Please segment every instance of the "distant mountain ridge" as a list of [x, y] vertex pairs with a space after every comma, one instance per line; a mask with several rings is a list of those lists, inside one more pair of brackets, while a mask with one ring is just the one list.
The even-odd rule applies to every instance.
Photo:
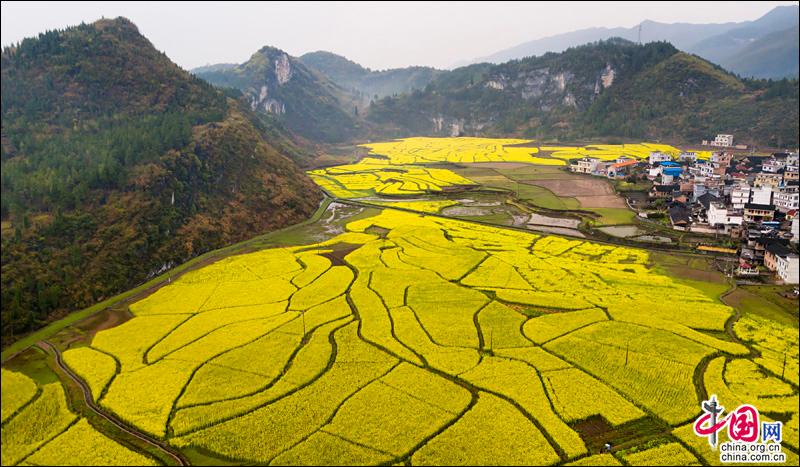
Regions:
[[308, 66], [317, 70], [328, 77], [338, 85], [358, 95], [361, 99], [366, 100], [410, 92], [417, 89], [422, 89], [435, 78], [441, 75], [444, 71], [429, 67], [417, 66], [376, 71], [366, 68], [342, 56], [326, 51], [318, 51], [302, 55], [299, 59]]
[[[539, 56], [549, 52], [561, 52], [569, 48], [614, 37], [619, 37], [635, 42], [668, 41], [679, 49], [702, 57], [744, 77], [777, 78], [798, 76], [797, 41], [792, 42], [794, 28], [798, 23], [798, 5], [777, 7], [758, 19], [739, 23], [703, 24], [673, 23], [669, 24], [647, 21], [630, 28], [591, 28], [560, 34], [531, 41], [489, 55], [464, 62], [459, 62], [455, 66], [482, 62], [499, 63], [531, 56]], [[784, 43], [789, 47], [759, 47], [759, 53], [752, 55], [752, 44], [771, 35], [771, 40]]]
[[665, 139], [699, 141], [717, 133], [735, 133], [742, 141], [762, 145], [798, 145], [798, 81], [744, 81], [701, 58], [681, 52], [669, 43], [657, 42], [641, 45], [617, 38], [553, 53], [493, 65], [484, 63], [456, 69], [432, 81], [424, 90], [397, 97], [381, 99], [371, 106], [367, 119], [387, 137], [415, 135], [457, 135], [516, 136], [578, 140], [594, 137]]
[[302, 158], [303, 152], [283, 129], [258, 119], [249, 109], [178, 67], [159, 51], [127, 19], [117, 18], [41, 34], [2, 51], [2, 340], [4, 347], [16, 336], [44, 325], [49, 319], [86, 306], [142, 283], [145, 279], [204, 252], [305, 219], [315, 209], [322, 194], [290, 158]]

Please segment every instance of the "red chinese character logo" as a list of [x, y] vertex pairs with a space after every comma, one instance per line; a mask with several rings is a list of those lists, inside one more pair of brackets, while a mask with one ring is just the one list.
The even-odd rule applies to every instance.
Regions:
[[741, 405], [734, 411], [729, 414], [729, 421], [728, 430], [729, 438], [734, 441], [741, 441], [751, 443], [757, 441], [759, 437], [759, 414], [756, 408], [750, 405]]

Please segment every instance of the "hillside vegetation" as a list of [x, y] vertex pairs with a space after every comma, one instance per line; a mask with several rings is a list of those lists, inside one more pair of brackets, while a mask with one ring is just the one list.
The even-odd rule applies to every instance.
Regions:
[[719, 132], [734, 133], [741, 142], [774, 146], [796, 145], [798, 141], [798, 81], [775, 81], [743, 80], [700, 58], [680, 52], [668, 43], [635, 44], [621, 39], [613, 39], [567, 50], [559, 54], [552, 53], [497, 65], [481, 64], [460, 68], [436, 78], [423, 90], [400, 96], [381, 99], [370, 108], [368, 119], [382, 129], [382, 136], [453, 135], [517, 136], [574, 140], [596, 137], [698, 141]]
[[2, 336], [4, 346], [16, 335], [35, 329], [54, 316], [85, 306], [139, 283], [157, 272], [213, 248], [303, 219], [313, 211], [321, 194], [287, 156], [302, 153], [279, 127], [273, 127], [204, 82], [183, 71], [149, 43], [127, 19], [118, 18], [45, 33], [2, 51]]

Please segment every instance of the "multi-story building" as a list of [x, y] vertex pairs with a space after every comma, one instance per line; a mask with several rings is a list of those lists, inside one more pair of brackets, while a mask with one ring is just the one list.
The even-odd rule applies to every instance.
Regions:
[[762, 162], [762, 171], [768, 173], [778, 173], [778, 171], [786, 166], [786, 160], [777, 158], [773, 157], [767, 159]]
[[800, 283], [800, 257], [796, 254], [790, 253], [786, 255], [777, 257], [777, 274], [785, 284], [796, 284]]
[[712, 226], [721, 226], [726, 227], [732, 225], [741, 225], [743, 221], [743, 212], [740, 210], [727, 209], [723, 203], [717, 202], [710, 202], [707, 212], [707, 216], [708, 224]]
[[695, 176], [709, 178], [713, 176], [715, 171], [715, 165], [709, 161], [702, 161], [697, 163], [693, 166], [689, 168], [689, 173]]
[[783, 181], [783, 175], [778, 173], [761, 172], [756, 175], [753, 184], [755, 187], [768, 186], [776, 187], [780, 185]]
[[780, 187], [778, 191], [773, 194], [773, 203], [778, 211], [783, 213], [787, 213], [790, 211], [800, 209], [800, 192], [798, 192], [798, 184], [793, 184]]
[[733, 208], [739, 210], [743, 210], [745, 205], [750, 202], [751, 191], [751, 187], [746, 184], [741, 184], [732, 188], [730, 196], [731, 200], [731, 204]]
[[729, 166], [731, 162], [733, 157], [733, 153], [729, 152], [714, 152], [711, 157], [710, 160], [713, 164], [717, 164], [718, 166], [727, 167]]
[[697, 158], [697, 156], [696, 152], [688, 151], [690, 152], [681, 152], [679, 156], [679, 160], [682, 161], [687, 161], [692, 163], [696, 162]]
[[759, 186], [751, 189], [750, 192], [750, 203], [757, 204], [767, 205], [772, 204], [773, 186]]
[[796, 181], [800, 181], [800, 173], [797, 166], [787, 166], [783, 174], [783, 178], [784, 182]]
[[718, 147], [734, 147], [734, 140], [733, 135], [725, 134], [718, 134], [713, 141], [709, 142], [707, 141], [703, 141], [704, 145], [708, 145]]
[[787, 255], [791, 253], [791, 251], [783, 241], [772, 241], [774, 242], [767, 243], [764, 250], [764, 254], [763, 263], [766, 268], [771, 271], [777, 271], [778, 266], [777, 261], [777, 257]]
[[659, 152], [651, 152], [649, 158], [649, 165], [655, 165], [656, 163], [672, 161], [672, 157], [670, 154]]
[[747, 203], [744, 208], [744, 213], [743, 220], [746, 222], [751, 222], [755, 223], [767, 221], [772, 221], [774, 218], [775, 207], [773, 205], [763, 204]]
[[594, 174], [600, 161], [598, 158], [585, 157], [570, 165], [570, 169], [572, 172], [590, 174]]

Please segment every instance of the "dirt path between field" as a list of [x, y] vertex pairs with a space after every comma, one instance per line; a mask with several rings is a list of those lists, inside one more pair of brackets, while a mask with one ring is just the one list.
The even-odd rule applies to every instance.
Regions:
[[61, 353], [57, 348], [47, 341], [39, 341], [36, 345], [46, 353], [53, 356], [57, 365], [63, 372], [68, 377], [80, 388], [84, 398], [84, 402], [90, 410], [126, 433], [140, 440], [162, 452], [165, 456], [174, 460], [178, 465], [185, 466], [189, 465], [188, 461], [184, 458], [182, 454], [174, 450], [163, 443], [133, 428], [111, 415], [107, 413], [95, 403], [90, 390], [86, 383], [69, 368], [63, 361]]

